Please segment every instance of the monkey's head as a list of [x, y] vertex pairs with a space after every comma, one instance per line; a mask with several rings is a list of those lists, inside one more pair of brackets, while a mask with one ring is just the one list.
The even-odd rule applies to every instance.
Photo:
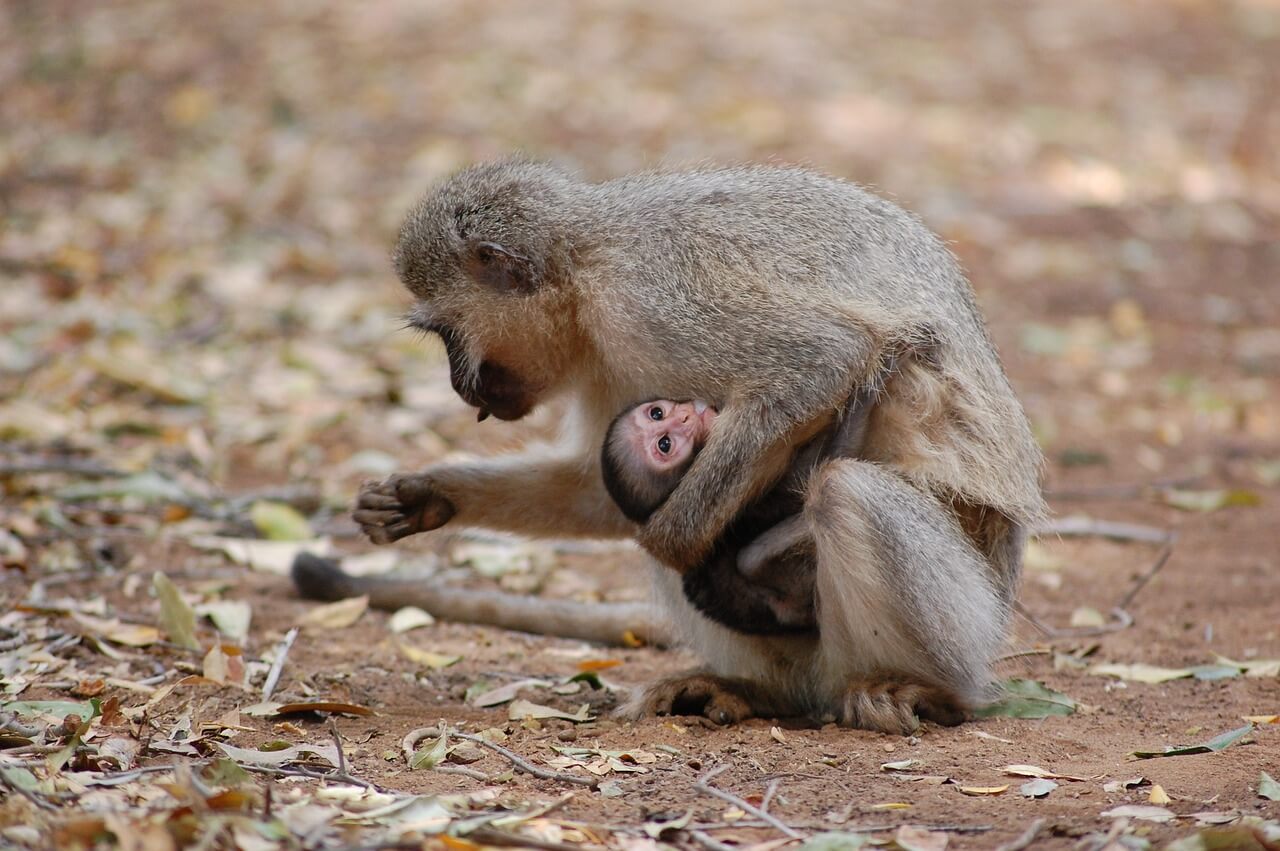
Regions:
[[612, 421], [606, 433], [602, 449], [602, 472], [606, 489], [628, 519], [644, 524], [672, 493], [707, 440], [718, 413], [701, 401], [679, 402], [653, 400], [626, 409]]
[[409, 214], [400, 232], [393, 258], [398, 275], [416, 300], [408, 315], [409, 325], [441, 337], [447, 352], [453, 388], [464, 401], [479, 409], [479, 418], [520, 419], [565, 381], [582, 350], [576, 320], [576, 298], [572, 289], [571, 246], [575, 200], [585, 186], [552, 166], [520, 160], [509, 160], [466, 169], [427, 195]]

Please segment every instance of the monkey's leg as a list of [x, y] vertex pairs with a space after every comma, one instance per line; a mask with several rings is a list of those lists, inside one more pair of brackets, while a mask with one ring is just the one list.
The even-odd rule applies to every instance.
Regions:
[[431, 467], [420, 473], [397, 474], [361, 489], [353, 517], [374, 544], [384, 544], [449, 523], [545, 537], [626, 538], [636, 530], [606, 495], [595, 454], [566, 456], [543, 450]]
[[418, 580], [406, 580], [383, 577], [355, 577], [344, 572], [335, 561], [303, 553], [294, 558], [291, 575], [299, 594], [304, 598], [331, 601], [368, 594], [373, 608], [393, 611], [405, 606], [417, 606], [442, 619], [463, 623], [489, 625], [520, 631], [615, 645], [625, 645], [627, 633], [650, 644], [668, 644], [668, 625], [650, 603], [584, 603], [566, 600], [553, 600], [494, 591], [443, 587]]
[[990, 569], [944, 504], [878, 465], [852, 460], [836, 460], [823, 467], [816, 475], [805, 504], [817, 551], [817, 589], [820, 648], [818, 664], [826, 710], [848, 725], [895, 732], [910, 731], [916, 714], [946, 722], [958, 720], [963, 710], [982, 701], [991, 682], [990, 666], [1003, 641], [1009, 612], [992, 583]]

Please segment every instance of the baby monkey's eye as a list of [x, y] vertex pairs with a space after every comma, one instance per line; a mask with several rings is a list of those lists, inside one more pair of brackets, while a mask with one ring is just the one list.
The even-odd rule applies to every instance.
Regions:
[[662, 420], [664, 416], [662, 409], [658, 406], [654, 406], [649, 409], [649, 416], [651, 420], [658, 421]]
[[657, 446], [661, 454], [665, 455], [670, 453], [672, 446], [671, 439], [666, 434], [657, 440]]

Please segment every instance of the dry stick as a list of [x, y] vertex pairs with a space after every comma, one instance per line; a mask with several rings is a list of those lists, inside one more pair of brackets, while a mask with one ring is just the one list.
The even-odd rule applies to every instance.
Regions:
[[1150, 492], [1191, 486], [1203, 481], [1203, 475], [1159, 480], [1148, 483], [1126, 484], [1111, 484], [1088, 488], [1081, 488], [1066, 490], [1046, 490], [1045, 495], [1048, 499], [1062, 501], [1079, 501], [1138, 498]]
[[338, 765], [338, 773], [342, 775], [348, 775], [346, 760], [343, 748], [343, 743], [334, 719], [331, 716], [328, 720], [329, 730], [334, 741], [337, 753]]
[[736, 847], [720, 842], [701, 830], [692, 829], [687, 831], [692, 838], [701, 845], [711, 851], [737, 851]]
[[263, 702], [269, 700], [277, 684], [282, 672], [285, 661], [293, 643], [297, 636], [299, 631], [298, 627], [293, 627], [288, 631], [276, 650], [276, 657], [272, 664], [263, 687]]
[[52, 473], [69, 474], [87, 478], [109, 478], [122, 477], [126, 475], [123, 471], [102, 466], [94, 462], [72, 459], [28, 459], [22, 460], [0, 462], [0, 477]]
[[584, 786], [594, 789], [598, 787], [599, 781], [594, 778], [586, 778], [579, 776], [540, 768], [531, 764], [509, 749], [488, 741], [480, 736], [454, 731], [453, 735], [463, 739], [477, 743], [503, 756], [510, 761], [515, 768], [540, 779], [557, 780]]
[[1162, 528], [1144, 525], [1100, 520], [1080, 515], [1053, 519], [1033, 530], [1032, 534], [1038, 537], [1099, 537], [1121, 542], [1138, 542], [1160, 544], [1166, 544], [1174, 537], [1174, 533]]
[[795, 830], [779, 819], [731, 793], [709, 785], [709, 781], [728, 769], [729, 765], [722, 765], [706, 773], [695, 785], [695, 790], [717, 797], [766, 822], [787, 836], [794, 839], [804, 839], [804, 835]]
[[1116, 604], [1117, 609], [1125, 609], [1152, 578], [1160, 571], [1171, 556], [1176, 536], [1171, 536], [1150, 568], [1136, 580], [1131, 588]]
[[57, 811], [58, 807], [34, 791], [26, 788], [15, 780], [11, 779], [7, 771], [0, 769], [0, 785], [16, 793], [30, 802], [40, 809], [48, 811]]
[[780, 784], [780, 778], [775, 778], [770, 781], [762, 798], [760, 809], [764, 812], [768, 812], [770, 804], [776, 794]]
[[295, 776], [335, 782], [361, 787], [367, 790], [380, 792], [385, 791], [375, 784], [350, 775], [339, 772], [321, 772], [299, 767], [290, 768], [254, 765], [249, 763], [244, 763], [239, 766], [247, 771], [277, 776]]
[[1022, 851], [1031, 846], [1046, 823], [1046, 818], [1039, 818], [1032, 822], [1023, 833], [1009, 842], [997, 846], [996, 851]]
[[[1112, 609], [1112, 622], [1101, 626], [1063, 629], [1049, 626], [1041, 621], [1020, 603], [1015, 603], [1015, 610], [1048, 638], [1078, 638], [1099, 636], [1127, 629], [1135, 621], [1126, 609], [1137, 595], [1165, 565], [1171, 556], [1178, 535], [1171, 531], [1158, 530], [1153, 527], [1131, 526], [1127, 524], [1104, 524], [1100, 526], [1080, 526], [1081, 531], [1072, 534], [1092, 534], [1115, 539], [1163, 543], [1162, 547], [1152, 565], [1134, 581], [1131, 587], [1119, 600]], [[1123, 532], [1130, 537], [1124, 538], [1118, 537]], [[1121, 529], [1111, 528], [1115, 526], [1125, 527]], [[1084, 518], [1089, 524], [1095, 523]], [[1160, 538], [1153, 538], [1158, 533]]]
[[[402, 739], [402, 752], [411, 769], [413, 756], [420, 741], [425, 738], [439, 735], [439, 727], [425, 727], [412, 730]], [[492, 781], [490, 777], [483, 772], [463, 766], [447, 765], [436, 765], [433, 770], [439, 773], [464, 776], [487, 783]]]
[[[1101, 626], [1093, 627], [1057, 628], [1046, 624], [1019, 602], [1014, 605], [1015, 611], [1027, 620], [1046, 637], [1052, 639], [1078, 638], [1099, 636], [1126, 629], [1134, 623], [1133, 616], [1123, 609], [1114, 608], [1111, 613], [1114, 620]], [[1014, 654], [1018, 655], [1031, 655], [1029, 654]]]
[[452, 765], [437, 765], [433, 770], [438, 773], [464, 776], [473, 779], [486, 783], [493, 783], [492, 778], [484, 772], [464, 766]]

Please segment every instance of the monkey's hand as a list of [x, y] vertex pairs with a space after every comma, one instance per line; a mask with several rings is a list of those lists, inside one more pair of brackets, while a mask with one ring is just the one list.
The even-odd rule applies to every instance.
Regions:
[[367, 482], [362, 484], [352, 517], [372, 543], [381, 545], [391, 543], [410, 535], [440, 528], [456, 515], [456, 508], [452, 501], [442, 493], [436, 481], [428, 473], [414, 474], [395, 474], [380, 482]]

